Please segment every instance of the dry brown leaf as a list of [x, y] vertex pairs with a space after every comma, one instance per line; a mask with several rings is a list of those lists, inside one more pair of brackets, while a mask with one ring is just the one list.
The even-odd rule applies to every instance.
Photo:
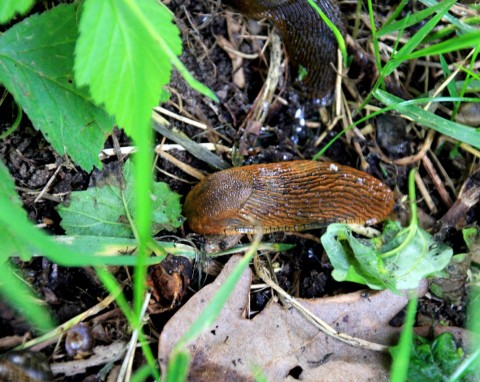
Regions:
[[[289, 373], [300, 372], [299, 379], [321, 381], [388, 381], [389, 360], [386, 354], [352, 347], [325, 335], [308, 322], [295, 309], [286, 309], [277, 303], [270, 304], [259, 314], [252, 319], [245, 319], [252, 277], [251, 270], [246, 270], [212, 328], [200, 336], [189, 348], [192, 358], [189, 380], [201, 381], [230, 380], [253, 380], [253, 367], [260, 366], [268, 380], [293, 380]], [[366, 293], [361, 292], [321, 299], [297, 299], [305, 306], [339, 331], [371, 341], [386, 344], [393, 344], [398, 336], [398, 328], [392, 328], [387, 323], [407, 304], [407, 297], [387, 291]], [[165, 373], [169, 354], [174, 346], [208, 303], [241, 258], [234, 255], [214, 282], [205, 287], [189, 300], [166, 325], [161, 335], [159, 345], [159, 364]]]

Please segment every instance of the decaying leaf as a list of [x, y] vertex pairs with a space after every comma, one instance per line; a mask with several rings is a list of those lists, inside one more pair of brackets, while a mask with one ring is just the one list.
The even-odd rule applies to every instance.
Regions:
[[[356, 348], [339, 341], [320, 332], [294, 309], [287, 309], [276, 303], [270, 304], [259, 314], [252, 319], [245, 318], [248, 307], [249, 291], [252, 278], [251, 270], [246, 270], [214, 325], [189, 346], [192, 359], [188, 379], [197, 381], [210, 380], [254, 380], [254, 367], [260, 367], [268, 380], [291, 380], [293, 375], [303, 380], [328, 381], [388, 381], [389, 359], [387, 354]], [[338, 331], [373, 342], [384, 344], [393, 344], [398, 336], [399, 329], [390, 327], [388, 323], [407, 303], [406, 296], [388, 291], [376, 292], [361, 292], [320, 299], [297, 299], [306, 307]], [[233, 256], [215, 282], [205, 287], [188, 301], [166, 325], [161, 335], [159, 345], [159, 362], [164, 372], [173, 347], [209, 302], [239, 260], [240, 256]], [[418, 294], [425, 294], [425, 282]]]
[[180, 256], [173, 256], [169, 254], [161, 263], [151, 267], [147, 281], [147, 285], [152, 288], [152, 298], [149, 305], [148, 310], [150, 314], [160, 313], [177, 307], [185, 296], [190, 285], [190, 281], [193, 271], [191, 260], [186, 257]]
[[468, 254], [458, 254], [453, 257], [441, 276], [432, 278], [430, 289], [435, 295], [445, 300], [447, 303], [459, 306], [466, 294], [466, 290], [468, 273], [471, 263], [471, 256]]

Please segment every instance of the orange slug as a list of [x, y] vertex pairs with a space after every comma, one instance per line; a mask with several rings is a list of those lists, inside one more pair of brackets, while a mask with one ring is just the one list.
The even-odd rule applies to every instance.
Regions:
[[[297, 80], [297, 84], [307, 97], [318, 99], [326, 103], [330, 102], [336, 75], [331, 63], [336, 67], [337, 59], [337, 42], [333, 33], [316, 11], [306, 0], [223, 0], [223, 2], [247, 16], [256, 19], [267, 18], [278, 28], [290, 60], [300, 73], [305, 72], [306, 74]], [[323, 12], [333, 23], [345, 37], [346, 29], [340, 9], [334, 0], [314, 0]]]
[[269, 233], [279, 231], [298, 231], [318, 228], [333, 223], [343, 223], [372, 224], [384, 220], [392, 210], [394, 203], [393, 192], [380, 181], [368, 174], [350, 167], [337, 164], [304, 160], [286, 162], [252, 165], [224, 170], [208, 176], [195, 186], [186, 197], [184, 209], [190, 229], [201, 234], [210, 234]]

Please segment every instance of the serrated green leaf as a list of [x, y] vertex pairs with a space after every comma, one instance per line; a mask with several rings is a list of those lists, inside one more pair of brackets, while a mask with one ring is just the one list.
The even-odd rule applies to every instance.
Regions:
[[14, 97], [16, 101], [27, 114], [37, 130], [41, 130], [44, 136], [61, 155], [69, 155], [73, 161], [87, 171], [93, 170], [93, 166], [102, 167], [98, 154], [113, 126], [113, 119], [107, 115], [103, 109], [99, 108], [92, 103], [86, 90], [77, 88], [73, 83], [73, 58], [74, 46], [77, 35], [77, 17], [75, 5], [57, 7], [40, 15], [33, 16], [16, 25], [0, 36], [0, 81]]
[[0, 3], [0, 24], [8, 22], [16, 13], [21, 15], [26, 13], [34, 4], [35, 0], [2, 0]]
[[[421, 279], [442, 269], [447, 265], [451, 258], [453, 253], [452, 249], [445, 244], [433, 242], [430, 234], [418, 227], [412, 239], [405, 245], [406, 231], [396, 222], [388, 222], [381, 237], [369, 240], [361, 240], [354, 237], [349, 227], [342, 224], [333, 224], [328, 227], [326, 233], [322, 236], [321, 241], [334, 268], [332, 275], [337, 281], [352, 281], [367, 285], [373, 289], [382, 289], [387, 288], [395, 290], [416, 288]], [[384, 257], [385, 253], [402, 245], [403, 246], [395, 256]]]
[[[72, 192], [69, 206], [59, 206], [58, 210], [62, 218], [61, 224], [68, 235], [91, 235], [128, 238], [135, 236], [131, 225], [134, 221], [135, 211], [133, 164], [129, 161], [124, 164], [123, 175], [112, 173], [100, 184], [85, 191]], [[172, 230], [180, 226], [184, 220], [181, 216], [180, 196], [170, 190], [166, 183], [154, 183], [152, 194], [154, 214], [152, 231], [155, 233], [163, 229]]]
[[79, 85], [88, 85], [92, 95], [97, 102], [105, 104], [106, 110], [116, 117], [117, 123], [130, 134], [134, 134], [134, 128], [142, 128], [148, 124], [152, 109], [161, 99], [165, 99], [166, 94], [162, 87], [170, 81], [171, 65], [168, 57], [152, 35], [151, 29], [155, 28], [165, 41], [169, 49], [177, 55], [181, 54], [181, 41], [178, 30], [172, 22], [172, 14], [168, 9], [156, 0], [140, 0], [135, 2], [120, 0], [101, 1], [95, 0], [87, 0], [84, 4], [79, 27], [80, 33], [75, 52], [76, 56], [75, 65], [76, 80]]

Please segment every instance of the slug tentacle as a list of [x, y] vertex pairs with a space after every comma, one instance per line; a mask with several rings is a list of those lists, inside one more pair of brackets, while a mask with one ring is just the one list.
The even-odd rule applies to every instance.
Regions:
[[[305, 69], [306, 75], [296, 81], [302, 92], [310, 98], [318, 99], [325, 104], [330, 102], [335, 83], [335, 72], [330, 63], [337, 65], [337, 42], [333, 33], [316, 11], [310, 6], [306, 0], [223, 0], [224, 3], [233, 7], [249, 17], [256, 18], [267, 18], [279, 29], [289, 57], [295, 67]], [[345, 36], [346, 29], [340, 9], [334, 0], [315, 0], [322, 11]]]
[[394, 203], [393, 192], [377, 179], [361, 171], [342, 165], [304, 160], [295, 161], [269, 164], [253, 165], [226, 170], [210, 175], [193, 188], [187, 196], [184, 207], [188, 223], [191, 229], [201, 234], [231, 234], [244, 233], [306, 230], [325, 226], [333, 222], [367, 224], [373, 224], [385, 219], [392, 210]]

